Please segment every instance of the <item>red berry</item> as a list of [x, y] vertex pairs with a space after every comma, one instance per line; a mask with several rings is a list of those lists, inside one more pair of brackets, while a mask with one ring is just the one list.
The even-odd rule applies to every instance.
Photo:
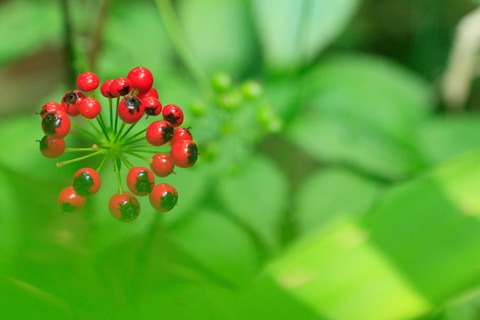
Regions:
[[82, 209], [85, 203], [85, 198], [78, 195], [72, 186], [68, 186], [61, 191], [58, 196], [58, 202], [63, 212], [75, 213]]
[[138, 98], [141, 99], [145, 98], [146, 97], [153, 97], [159, 99], [159, 95], [157, 90], [155, 88], [151, 87], [151, 88], [145, 91], [140, 91], [137, 95]]
[[140, 206], [139, 202], [134, 195], [129, 192], [125, 192], [122, 194], [115, 194], [110, 198], [109, 203], [109, 209], [112, 216], [121, 221], [128, 222], [136, 219], [140, 212]]
[[162, 110], [162, 106], [160, 102], [157, 98], [153, 97], [146, 97], [142, 99], [141, 100], [145, 107], [145, 113], [149, 116], [156, 116], [160, 114]]
[[134, 68], [128, 73], [127, 78], [131, 81], [132, 87], [140, 90], [141, 91], [145, 91], [151, 88], [151, 87], [153, 83], [153, 76], [152, 74], [147, 68], [143, 67], [138, 67]]
[[193, 166], [197, 160], [198, 156], [198, 149], [196, 145], [193, 141], [189, 140], [182, 140], [175, 142], [172, 146], [171, 151], [171, 155], [173, 163], [178, 167], [185, 168]]
[[42, 119], [45, 118], [46, 114], [49, 113], [57, 111], [61, 111], [66, 112], [64, 107], [61, 105], [57, 103], [53, 102], [49, 102], [45, 104], [44, 104], [39, 114], [41, 115]]
[[113, 98], [117, 96], [111, 91], [110, 87], [111, 83], [115, 80], [111, 79], [106, 81], [101, 85], [100, 90], [102, 95], [107, 98]]
[[40, 151], [42, 155], [48, 158], [54, 158], [58, 157], [62, 155], [65, 149], [65, 143], [64, 139], [57, 139], [45, 136], [39, 141], [40, 143]]
[[144, 106], [140, 100], [133, 96], [127, 96], [121, 100], [118, 109], [118, 114], [120, 118], [125, 122], [129, 124], [135, 123], [141, 119], [143, 115], [145, 110]]
[[81, 115], [88, 119], [94, 119], [101, 111], [101, 107], [100, 103], [94, 98], [92, 97], [84, 97], [78, 106], [78, 109]]
[[83, 93], [77, 90], [73, 90], [68, 92], [63, 96], [62, 101], [62, 105], [65, 109], [68, 115], [73, 116], [75, 116], [79, 114], [78, 107], [78, 105], [85, 96]]
[[193, 138], [189, 130], [191, 128], [188, 128], [178, 127], [174, 129], [172, 139], [170, 140], [170, 144], [172, 145], [176, 142], [182, 140], [193, 140]]
[[151, 123], [148, 127], [146, 133], [146, 138], [149, 143], [155, 146], [160, 146], [164, 144], [169, 141], [172, 137], [173, 133], [173, 126], [168, 122], [164, 120], [158, 120]]
[[98, 87], [99, 83], [99, 79], [97, 75], [95, 73], [91, 72], [84, 72], [78, 76], [76, 81], [77, 87], [81, 90], [85, 92], [88, 92], [94, 90]]
[[166, 183], [162, 183], [155, 186], [152, 191], [149, 195], [149, 200], [153, 208], [159, 211], [164, 212], [170, 211], [176, 205], [178, 198], [178, 192], [174, 187]]
[[109, 90], [112, 93], [117, 97], [118, 96], [124, 96], [128, 94], [131, 90], [132, 88], [130, 80], [126, 78], [121, 77], [113, 80], [110, 85]]
[[155, 182], [154, 176], [150, 170], [144, 167], [135, 167], [128, 171], [127, 178], [127, 185], [131, 192], [136, 195], [141, 196], [147, 195], [151, 192]]
[[73, 187], [78, 195], [85, 197], [90, 196], [98, 192], [101, 186], [101, 179], [99, 174], [94, 169], [88, 168], [84, 168], [79, 170], [74, 174], [73, 181]]
[[174, 166], [174, 165], [170, 156], [171, 155], [161, 154], [155, 154], [152, 158], [152, 163], [151, 161], [150, 167], [155, 175], [159, 176], [160, 177], [165, 177], [169, 175], [173, 172]]
[[63, 138], [69, 133], [71, 125], [70, 120], [66, 112], [60, 111], [56, 111], [54, 112], [50, 112], [46, 114], [41, 123], [42, 129], [46, 136], [57, 139]]
[[172, 126], [176, 127], [180, 126], [183, 122], [184, 118], [184, 116], [183, 112], [181, 108], [175, 105], [171, 104], [164, 106], [162, 113], [164, 119], [172, 124]]

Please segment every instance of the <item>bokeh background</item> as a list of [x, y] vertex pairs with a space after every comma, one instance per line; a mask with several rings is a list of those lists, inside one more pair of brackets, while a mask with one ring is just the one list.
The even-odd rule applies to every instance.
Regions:
[[[107, 0], [0, 0], [0, 319], [248, 319], [395, 320], [404, 319], [480, 320], [480, 92], [477, 74], [480, 43], [478, 0]], [[42, 158], [36, 141], [42, 137], [38, 112], [44, 102], [59, 101], [65, 92], [74, 88], [75, 77], [82, 71], [95, 71], [102, 80], [124, 76], [135, 66], [145, 66], [153, 72], [162, 103], [182, 106], [202, 154], [197, 164], [161, 181], [174, 185], [180, 192], [178, 207], [168, 213], [155, 212], [143, 198], [140, 218], [128, 224], [116, 220], [108, 213], [108, 199], [116, 191], [115, 178], [109, 165], [102, 170], [103, 187], [78, 214], [63, 214], [57, 205], [57, 195], [78, 168], [98, 165], [98, 160], [56, 168], [54, 159]], [[82, 142], [69, 137], [66, 144], [73, 146]]]

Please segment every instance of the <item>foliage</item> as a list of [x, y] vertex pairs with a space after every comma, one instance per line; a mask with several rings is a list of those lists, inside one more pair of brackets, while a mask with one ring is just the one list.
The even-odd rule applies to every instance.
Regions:
[[[428, 2], [434, 11], [443, 5], [451, 9], [445, 22], [440, 16], [414, 9], [429, 7], [413, 1], [408, 9], [403, 1], [315, 0], [234, 0], [80, 1], [12, 0], [0, 2], [0, 84], [16, 93], [0, 106], [0, 281], [0, 318], [11, 319], [354, 319], [362, 320], [413, 319], [477, 320], [480, 310], [480, 124], [475, 83], [466, 110], [454, 113], [445, 109], [435, 83], [445, 69], [449, 47], [437, 39], [453, 34], [455, 24], [476, 5], [474, 0]], [[57, 98], [67, 87], [68, 69], [83, 70], [89, 63], [104, 80], [143, 64], [154, 72], [162, 103], [175, 101], [184, 107], [202, 154], [195, 167], [163, 180], [176, 186], [180, 194], [178, 207], [166, 214], [153, 211], [141, 198], [142, 212], [136, 221], [126, 224], [110, 218], [106, 204], [115, 186], [106, 186], [79, 214], [62, 214], [56, 203], [56, 196], [78, 167], [55, 168], [54, 160], [42, 158], [34, 141], [42, 137], [34, 114], [44, 102]], [[430, 38], [424, 18], [440, 31], [439, 38]], [[439, 70], [427, 70], [418, 64], [426, 56]], [[72, 59], [51, 59], [47, 56], [69, 58], [63, 52], [70, 39]], [[388, 20], [392, 7], [400, 22]], [[401, 23], [407, 15], [414, 22], [407, 27]], [[63, 3], [71, 11], [66, 21]]]

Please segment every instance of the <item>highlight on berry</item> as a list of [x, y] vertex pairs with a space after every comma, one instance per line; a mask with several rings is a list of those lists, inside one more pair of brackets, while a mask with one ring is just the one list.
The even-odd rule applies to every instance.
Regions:
[[[61, 190], [58, 196], [58, 204], [63, 212], [72, 213], [80, 211], [85, 205], [88, 198], [94, 196], [103, 187], [117, 183], [117, 189], [106, 206], [114, 218], [126, 222], [134, 220], [140, 215], [140, 203], [137, 196], [148, 196], [151, 207], [160, 212], [171, 211], [177, 204], [178, 192], [172, 185], [165, 183], [156, 184], [155, 180], [173, 174], [176, 167], [187, 168], [195, 164], [199, 153], [189, 127], [181, 127], [184, 121], [184, 114], [182, 108], [174, 104], [162, 104], [157, 90], [153, 87], [154, 79], [150, 70], [144, 67], [135, 67], [126, 76], [101, 82], [98, 76], [92, 72], [85, 72], [79, 75], [76, 81], [77, 88], [73, 88], [60, 97], [58, 102], [48, 102], [43, 105], [38, 113], [41, 117], [42, 138], [38, 140], [41, 154], [48, 158], [57, 158], [69, 153], [79, 153], [78, 157], [56, 162], [57, 168], [99, 156], [99, 165], [95, 168], [81, 168], [72, 176], [72, 184]], [[116, 177], [115, 181], [102, 181], [101, 174], [110, 163]], [[64, 139], [69, 135], [76, 136], [89, 145], [80, 147], [68, 147], [69, 140]], [[133, 159], [145, 161], [145, 166], [133, 165]], [[136, 127], [140, 123], [146, 123], [142, 119], [150, 120], [144, 128]]]

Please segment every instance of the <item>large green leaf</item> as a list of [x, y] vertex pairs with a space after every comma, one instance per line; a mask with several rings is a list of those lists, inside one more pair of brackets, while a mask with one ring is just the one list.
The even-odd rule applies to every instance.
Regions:
[[298, 191], [296, 202], [295, 218], [300, 233], [310, 232], [321, 227], [325, 228], [334, 221], [348, 217], [353, 217], [362, 214], [371, 207], [379, 193], [379, 185], [361, 176], [344, 169], [326, 169], [311, 175], [304, 183]]
[[290, 139], [313, 156], [321, 160], [344, 163], [351, 165], [388, 179], [395, 179], [407, 176], [417, 171], [426, 164], [417, 150], [416, 131], [432, 107], [430, 92], [427, 84], [413, 74], [390, 62], [372, 56], [350, 55], [335, 55], [326, 59], [311, 73], [304, 78], [305, 88], [305, 106], [298, 114], [290, 128]]
[[44, 0], [33, 1], [31, 0], [7, 1], [0, 5], [0, 33], [2, 37], [0, 44], [0, 64], [8, 62], [31, 54], [37, 50], [50, 44], [56, 40], [61, 34], [61, 7], [59, 2]]
[[365, 320], [411, 319], [424, 315], [480, 286], [480, 275], [478, 269], [480, 255], [480, 151], [462, 157], [444, 165], [428, 175], [393, 188], [374, 209], [360, 219], [351, 219], [331, 226], [326, 232], [313, 233], [299, 241], [286, 253], [271, 265], [266, 275], [252, 291], [257, 291], [272, 281], [295, 299], [299, 300], [329, 319], [354, 319]]
[[260, 254], [257, 249], [254, 242], [245, 231], [222, 214], [215, 211], [197, 210], [192, 218], [185, 223], [170, 229], [169, 234], [184, 250], [199, 261], [199, 267], [203, 265], [224, 281], [239, 285], [243, 283], [247, 283], [254, 276], [260, 265]]
[[246, 162], [239, 172], [232, 174], [226, 174], [220, 178], [217, 187], [217, 191], [221, 200], [233, 215], [247, 226], [258, 234], [262, 240], [270, 249], [278, 246], [279, 242], [280, 228], [280, 224], [282, 220], [282, 215], [288, 204], [288, 187], [287, 182], [281, 171], [269, 160], [263, 157], [257, 156]]
[[237, 73], [244, 72], [252, 57], [253, 49], [253, 33], [248, 14], [248, 8], [245, 1], [241, 0], [232, 0], [228, 1], [220, 0], [184, 0], [179, 2], [179, 16], [185, 36], [194, 56], [198, 59], [199, 65], [211, 74], [215, 72], [222, 71]]
[[438, 164], [460, 154], [480, 147], [480, 118], [474, 114], [462, 115], [450, 115], [432, 117], [422, 125], [420, 129], [419, 150], [423, 153], [426, 160], [433, 164]]
[[251, 0], [257, 28], [266, 60], [267, 65], [275, 69], [289, 69], [310, 61], [341, 32], [350, 19], [358, 4], [359, 0]]

